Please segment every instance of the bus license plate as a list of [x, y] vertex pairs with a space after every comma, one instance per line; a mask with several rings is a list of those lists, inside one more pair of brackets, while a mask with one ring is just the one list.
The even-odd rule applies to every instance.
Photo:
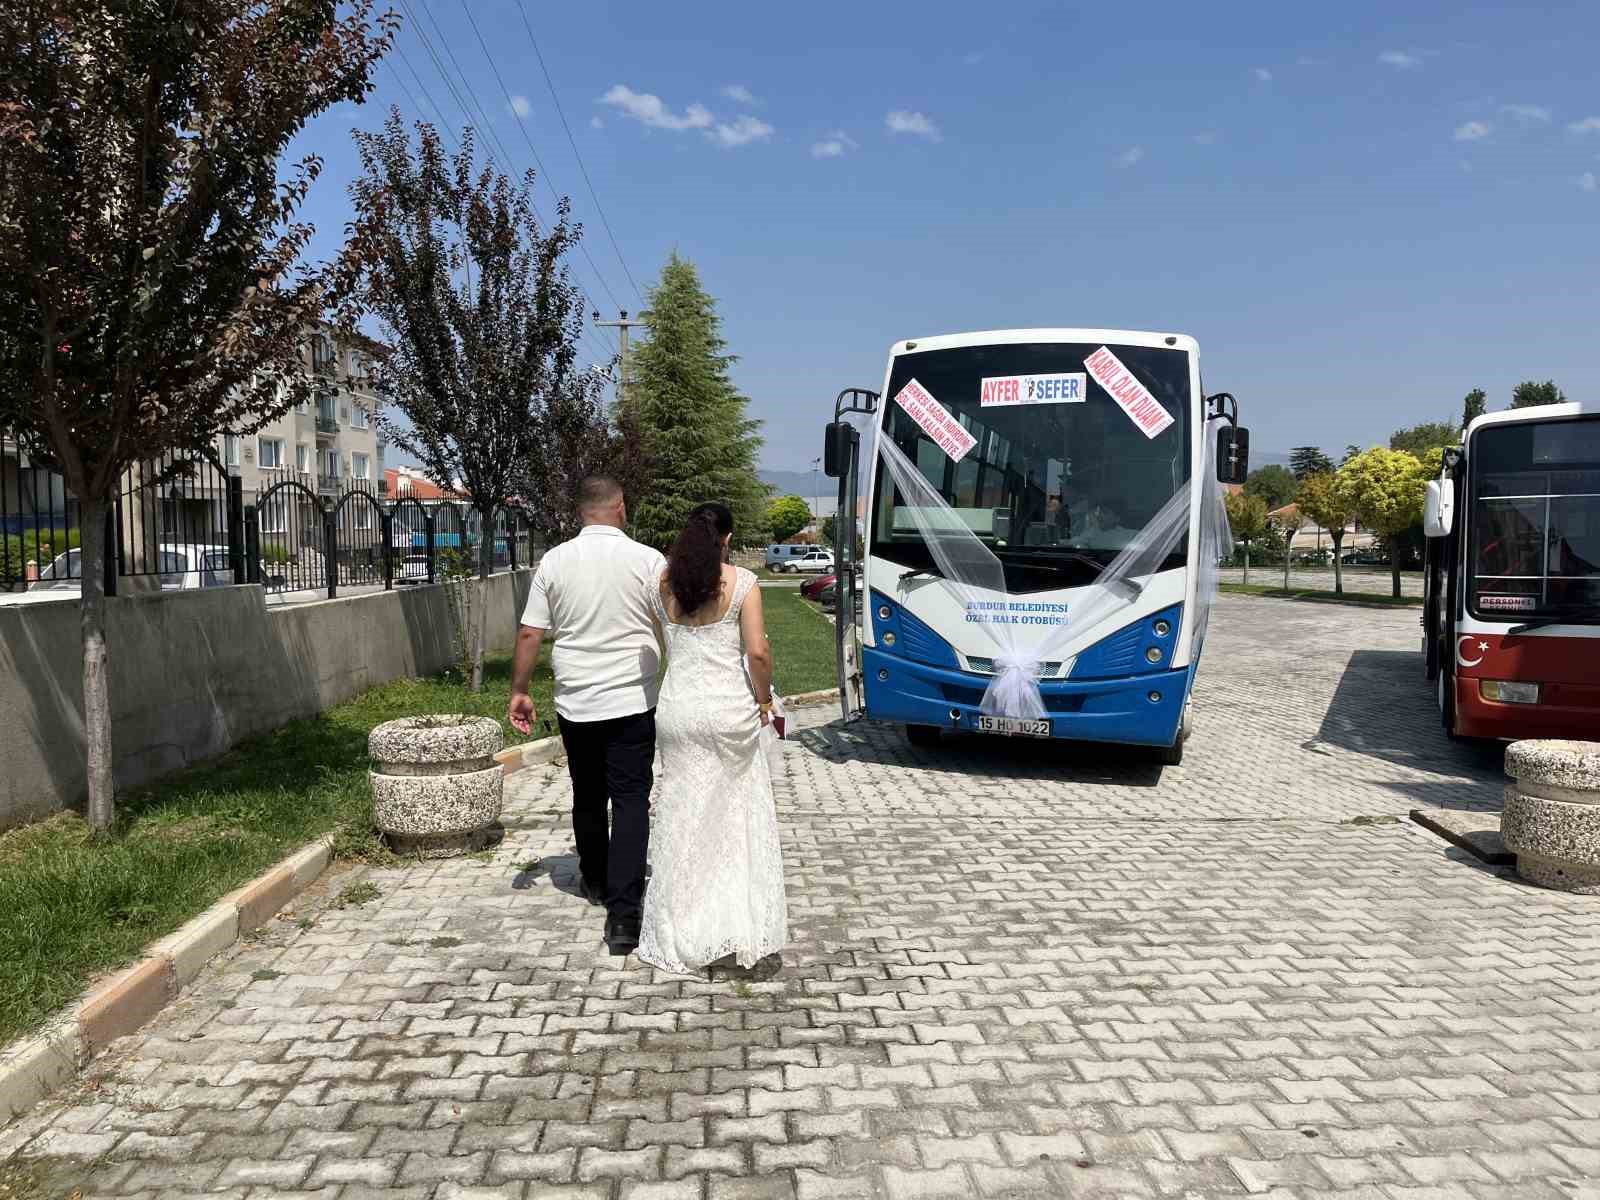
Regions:
[[1002, 734], [1014, 736], [1043, 737], [1047, 738], [1051, 736], [1051, 726], [1049, 719], [1020, 719], [980, 715], [975, 718], [976, 722], [976, 729], [980, 732]]

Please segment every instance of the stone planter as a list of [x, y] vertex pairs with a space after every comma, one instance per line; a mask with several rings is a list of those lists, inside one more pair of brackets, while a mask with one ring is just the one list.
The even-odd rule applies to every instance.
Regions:
[[1600, 895], [1600, 743], [1556, 740], [1526, 740], [1510, 744], [1505, 755], [1505, 772], [1514, 782], [1506, 786], [1501, 826], [1502, 841], [1517, 855], [1517, 873], [1529, 881], [1553, 889], [1588, 895]]
[[498, 722], [486, 717], [443, 715], [400, 719], [380, 725], [369, 734], [369, 753], [374, 765], [370, 775], [374, 823], [397, 853], [428, 858], [448, 857], [482, 849], [496, 839], [502, 804], [502, 768], [492, 757], [502, 748], [503, 738]]

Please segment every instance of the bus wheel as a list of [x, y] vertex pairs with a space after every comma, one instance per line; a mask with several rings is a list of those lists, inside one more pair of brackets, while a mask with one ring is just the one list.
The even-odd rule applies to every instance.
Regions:
[[905, 728], [906, 737], [912, 745], [924, 748], [934, 748], [940, 745], [941, 738], [941, 731], [939, 727], [935, 726], [916, 724], [907, 724]]
[[1191, 731], [1191, 702], [1186, 699], [1179, 727], [1172, 745], [1158, 750], [1158, 761], [1165, 766], [1174, 766], [1181, 765], [1184, 755], [1184, 749]]

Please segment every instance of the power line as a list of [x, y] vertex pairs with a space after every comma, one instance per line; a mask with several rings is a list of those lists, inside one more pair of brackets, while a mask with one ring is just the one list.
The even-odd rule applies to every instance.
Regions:
[[[515, 118], [514, 102], [465, 0], [462, 0], [462, 7], [505, 98], [508, 107]], [[535, 148], [522, 120], [517, 119], [516, 123], [527, 145], [541, 176], [559, 203], [561, 197]], [[607, 284], [584, 243], [579, 239], [579, 247], [614, 307], [621, 307]]]
[[538, 62], [572, 150], [603, 226], [625, 276], [641, 303], [645, 303], [642, 292], [632, 277], [588, 173], [547, 68], [537, 41], [521, 0], [517, 0], [517, 6]]
[[[463, 87], [459, 90], [420, 22], [416, 20], [405, 0], [400, 0], [401, 6], [440, 77], [462, 115], [468, 129], [479, 128], [484, 137], [484, 149], [487, 156], [509, 176], [515, 175], [512, 157], [496, 134], [486, 112], [477, 98], [466, 75], [455, 58], [447, 40], [427, 9], [424, 0], [417, 0], [437, 33], [446, 53], [460, 78]], [[603, 343], [613, 357], [620, 353], [615, 341], [606, 334]], [[574, 282], [587, 308], [595, 307], [581, 284]], [[610, 290], [590, 259], [590, 265], [602, 289], [610, 296]], [[550, 225], [531, 196], [530, 204], [541, 223]], [[462, 92], [470, 99], [482, 120], [475, 121]], [[580, 239], [579, 246], [588, 257]]]

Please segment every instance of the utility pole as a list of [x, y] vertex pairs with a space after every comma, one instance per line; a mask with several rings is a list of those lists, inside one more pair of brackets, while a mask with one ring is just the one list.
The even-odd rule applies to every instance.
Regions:
[[821, 541], [820, 495], [818, 487], [818, 474], [821, 464], [820, 456], [812, 462], [813, 480], [813, 505], [812, 512], [813, 520], [816, 525], [819, 542]]
[[618, 321], [601, 321], [601, 314], [596, 309], [593, 313], [594, 324], [598, 327], [614, 327], [620, 331], [620, 351], [619, 374], [617, 385], [617, 404], [620, 409], [625, 400], [631, 381], [628, 376], [630, 362], [629, 357], [629, 332], [632, 327], [643, 325], [643, 321], [637, 319], [629, 320], [627, 310], [620, 310]]

